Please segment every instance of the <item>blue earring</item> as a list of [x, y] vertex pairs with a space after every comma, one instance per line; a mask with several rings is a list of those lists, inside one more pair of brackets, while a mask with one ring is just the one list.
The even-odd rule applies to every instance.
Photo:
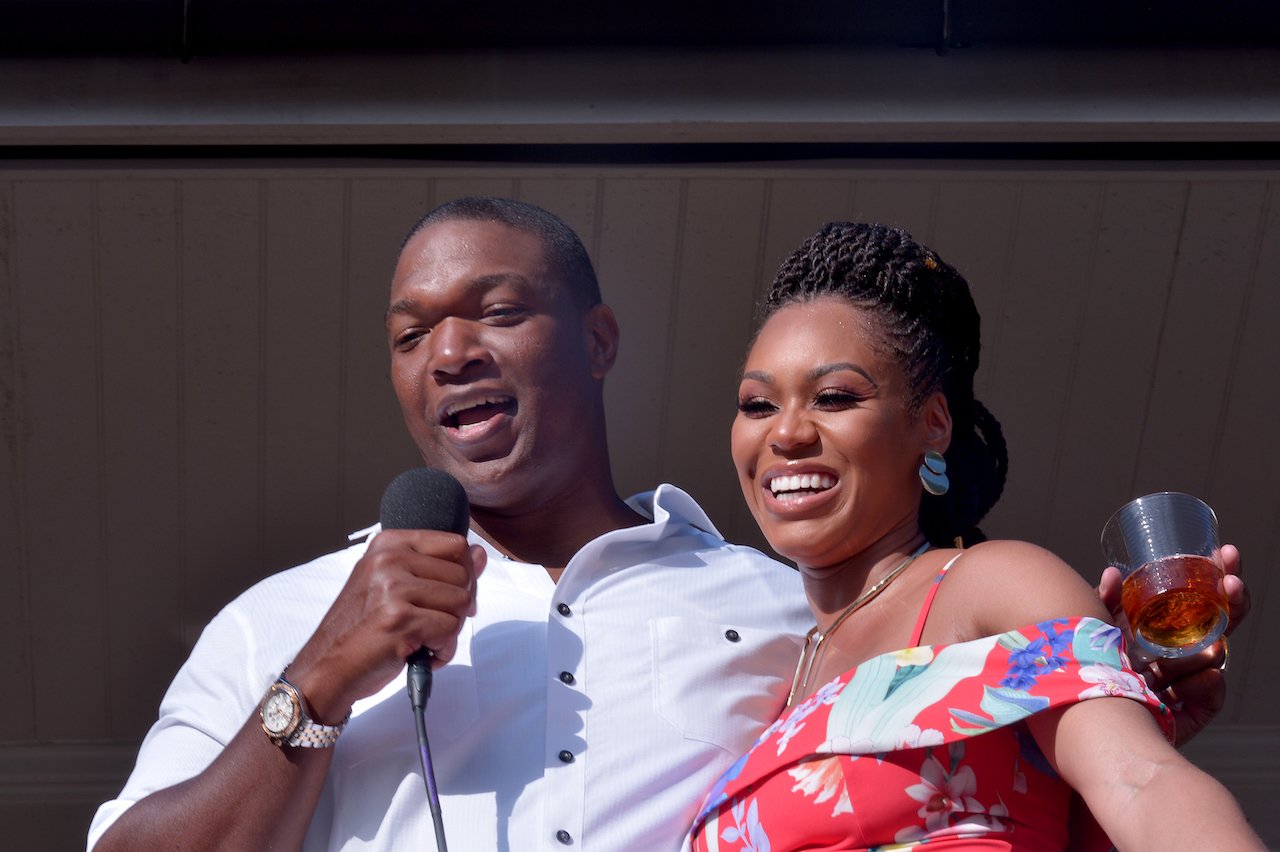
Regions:
[[928, 493], [935, 496], [942, 496], [948, 492], [950, 485], [946, 472], [947, 465], [944, 456], [933, 449], [925, 453], [923, 461], [919, 468], [919, 476], [923, 486]]

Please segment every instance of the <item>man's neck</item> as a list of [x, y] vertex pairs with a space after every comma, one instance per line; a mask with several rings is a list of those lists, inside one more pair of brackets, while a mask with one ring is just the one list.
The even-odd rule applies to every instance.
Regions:
[[568, 562], [590, 541], [614, 530], [646, 523], [647, 519], [636, 513], [611, 489], [603, 495], [578, 494], [573, 503], [548, 504], [520, 513], [492, 511], [473, 506], [470, 528], [503, 553], [513, 560], [544, 566], [553, 580], [558, 580]]

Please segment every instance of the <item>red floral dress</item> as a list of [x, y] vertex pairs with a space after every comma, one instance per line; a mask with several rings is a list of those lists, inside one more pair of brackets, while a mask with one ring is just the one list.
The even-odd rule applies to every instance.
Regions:
[[[998, 635], [950, 645], [913, 647], [875, 657], [836, 678], [769, 727], [747, 754], [725, 773], [709, 795], [694, 826], [692, 841], [695, 852], [776, 851], [796, 849], [899, 849], [927, 843], [966, 849], [1061, 849], [1066, 846], [1071, 789], [1053, 772], [1022, 721], [1031, 715], [1097, 697], [1122, 696], [1145, 704], [1172, 738], [1172, 716], [1127, 664], [1119, 630], [1096, 619], [1086, 617], [1045, 622]], [[932, 594], [919, 621], [913, 642], [918, 642]]]

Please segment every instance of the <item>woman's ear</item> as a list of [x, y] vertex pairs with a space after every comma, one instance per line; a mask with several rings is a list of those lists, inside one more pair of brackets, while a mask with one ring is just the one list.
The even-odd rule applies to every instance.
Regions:
[[925, 450], [935, 450], [940, 453], [945, 453], [951, 443], [952, 422], [947, 399], [943, 392], [935, 391], [927, 397], [922, 405], [920, 422], [922, 426]]
[[597, 379], [603, 379], [611, 369], [617, 357], [620, 331], [616, 318], [610, 307], [602, 302], [588, 309], [584, 316], [584, 334], [586, 349], [591, 367], [591, 375]]

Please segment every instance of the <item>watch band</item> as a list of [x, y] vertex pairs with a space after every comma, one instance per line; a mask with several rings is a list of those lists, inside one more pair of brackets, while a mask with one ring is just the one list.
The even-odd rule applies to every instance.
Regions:
[[350, 718], [350, 710], [342, 721], [336, 725], [325, 725], [315, 721], [309, 716], [307, 703], [300, 690], [285, 678], [286, 666], [268, 692], [268, 697], [283, 686], [296, 703], [299, 717], [297, 723], [287, 735], [278, 737], [267, 734], [277, 746], [313, 748], [328, 748], [334, 746]]

